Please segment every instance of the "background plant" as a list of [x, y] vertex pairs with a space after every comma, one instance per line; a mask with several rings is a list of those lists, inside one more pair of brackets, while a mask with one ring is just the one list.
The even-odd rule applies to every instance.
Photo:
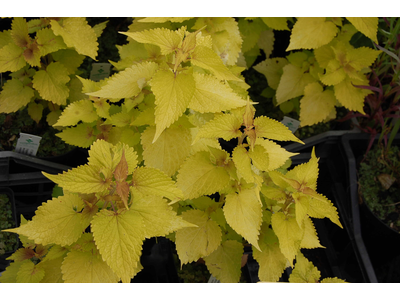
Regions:
[[[341, 227], [336, 209], [328, 199], [316, 191], [318, 160], [313, 152], [310, 161], [287, 171], [292, 155], [272, 140], [301, 142], [281, 123], [264, 116], [256, 116], [255, 104], [248, 95], [248, 87], [240, 73], [244, 69], [234, 64], [240, 55], [242, 40], [237, 22], [232, 18], [136, 18], [126, 33], [129, 43], [120, 47], [121, 60], [113, 65], [120, 71], [99, 83], [80, 77], [85, 97], [67, 106], [54, 126], [67, 126], [59, 136], [68, 142], [90, 146], [89, 163], [59, 175], [44, 174], [63, 188], [65, 194], [40, 206], [31, 221], [11, 231], [29, 237], [40, 251], [28, 258], [15, 253], [14, 262], [6, 271], [3, 281], [48, 281], [46, 268], [51, 268], [59, 281], [128, 282], [141, 268], [139, 261], [143, 239], [155, 236], [166, 236], [175, 242], [181, 265], [203, 258], [211, 274], [222, 282], [239, 282], [243, 244], [250, 243], [260, 267], [259, 276], [262, 281], [277, 281], [287, 266], [294, 266], [293, 282], [315, 282], [320, 280], [318, 271], [301, 254], [301, 248], [321, 247], [311, 218], [327, 218]], [[230, 141], [233, 147], [226, 150], [221, 147], [221, 140]], [[325, 281], [342, 281], [336, 278]], [[32, 261], [33, 256], [40, 259]]]

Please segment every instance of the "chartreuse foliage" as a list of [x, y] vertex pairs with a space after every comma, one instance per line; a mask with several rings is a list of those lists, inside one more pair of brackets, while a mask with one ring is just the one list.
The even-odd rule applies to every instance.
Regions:
[[98, 47], [97, 39], [101, 34], [105, 24], [99, 24], [92, 28], [87, 22], [85, 18], [41, 18], [28, 21], [20, 16], [13, 19], [11, 29], [1, 32], [0, 57], [0, 73], [10, 72], [10, 78], [6, 81], [0, 94], [0, 113], [11, 113], [27, 106], [29, 115], [38, 123], [42, 117], [44, 108], [48, 107], [51, 111], [46, 117], [48, 124], [53, 125], [61, 113], [61, 108], [71, 102], [78, 100], [75, 95], [80, 92], [82, 87], [75, 75], [86, 56], [96, 59]]
[[300, 99], [300, 126], [310, 125], [336, 118], [336, 107], [342, 106], [350, 110], [357, 111], [363, 113], [364, 98], [370, 91], [356, 87], [369, 84], [366, 74], [380, 52], [368, 47], [355, 48], [350, 42], [352, 37], [355, 33], [360, 32], [377, 44], [378, 17], [366, 18], [362, 17], [348, 18], [303, 17], [296, 19], [291, 30], [290, 43], [286, 50], [291, 52], [284, 58], [270, 58], [267, 52], [267, 58], [253, 68], [266, 76], [270, 88], [274, 90], [277, 106], [292, 99]]
[[[247, 85], [240, 74], [244, 68], [238, 67], [243, 40], [256, 38], [240, 36], [239, 28], [249, 25], [238, 23], [232, 18], [146, 18], [134, 20], [126, 33], [129, 43], [120, 47], [121, 61], [113, 63], [120, 72], [100, 82], [79, 78], [83, 87], [84, 98], [67, 106], [55, 125], [65, 127], [60, 136], [69, 143], [90, 148], [88, 163], [58, 175], [44, 174], [64, 189], [64, 195], [51, 200], [39, 207], [32, 220], [11, 231], [27, 237], [35, 244], [46, 248], [49, 254], [40, 256], [33, 264], [31, 258], [15, 260], [5, 272], [7, 281], [49, 281], [48, 271], [57, 280], [67, 282], [128, 282], [142, 268], [140, 261], [143, 239], [165, 235], [175, 242], [181, 265], [203, 258], [210, 273], [222, 282], [239, 282], [244, 244], [251, 243], [255, 259], [260, 263], [259, 277], [263, 281], [277, 281], [287, 266], [294, 266], [299, 278], [310, 269], [309, 265], [301, 262], [301, 249], [321, 247], [311, 218], [326, 218], [341, 226], [336, 209], [327, 198], [316, 192], [318, 161], [314, 154], [309, 162], [286, 171], [294, 154], [287, 151], [272, 140], [301, 142], [281, 123], [264, 116], [255, 117], [255, 103], [249, 99]], [[286, 30], [286, 19], [262, 19], [263, 25]], [[229, 151], [221, 147], [220, 140], [228, 141], [233, 149]], [[319, 280], [316, 275], [307, 281]]]

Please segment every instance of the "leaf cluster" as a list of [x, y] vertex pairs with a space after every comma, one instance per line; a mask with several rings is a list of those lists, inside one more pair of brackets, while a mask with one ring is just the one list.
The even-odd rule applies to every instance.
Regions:
[[[13, 217], [13, 213], [10, 198], [5, 194], [0, 194], [0, 230], [11, 228], [15, 226], [15, 221]], [[18, 244], [18, 238], [16, 234], [12, 233], [4, 232], [0, 232], [0, 256], [7, 252], [11, 252], [15, 249]]]
[[314, 18], [302, 17], [294, 20], [285, 20], [286, 23], [290, 21], [294, 24], [291, 28], [287, 27], [283, 29], [291, 32], [289, 45], [286, 50], [291, 52], [285, 57], [270, 57], [268, 53], [265, 60], [257, 64], [254, 69], [266, 76], [268, 83], [269, 93], [274, 97], [274, 101], [285, 111], [289, 112], [297, 108], [292, 101], [300, 101], [299, 110], [300, 126], [306, 126], [328, 121], [336, 118], [336, 107], [344, 107], [349, 110], [364, 113], [363, 107], [365, 97], [373, 92], [355, 87], [369, 84], [366, 74], [370, 71], [369, 67], [373, 64], [380, 51], [367, 46], [357, 47], [352, 45], [352, 37], [360, 32], [370, 40], [377, 42], [378, 18]]
[[[39, 263], [23, 265], [14, 262], [6, 271], [6, 280], [29, 280], [42, 281], [47, 278], [46, 263], [56, 274], [57, 280], [69, 282], [128, 282], [141, 269], [140, 256], [144, 239], [159, 236], [166, 236], [174, 241], [181, 265], [204, 259], [208, 271], [221, 282], [239, 282], [244, 244], [252, 244], [255, 259], [260, 263], [259, 277], [263, 281], [277, 281], [286, 267], [301, 259], [301, 249], [321, 247], [311, 218], [327, 218], [341, 227], [336, 209], [328, 199], [317, 192], [318, 160], [313, 152], [309, 162], [287, 171], [292, 154], [273, 141], [288, 141], [301, 142], [281, 123], [265, 116], [256, 116], [256, 103], [251, 101], [246, 84], [241, 74], [244, 68], [236, 64], [244, 46], [239, 24], [232, 18], [139, 18], [134, 20], [128, 31], [123, 33], [128, 37], [128, 43], [119, 48], [121, 60], [113, 63], [118, 72], [109, 78], [99, 82], [77, 77], [83, 86], [81, 99], [67, 106], [54, 125], [65, 127], [59, 136], [70, 144], [90, 148], [88, 163], [58, 175], [44, 174], [63, 189], [64, 194], [41, 205], [32, 220], [11, 231], [33, 240], [34, 244], [62, 254], [58, 256], [43, 256]], [[233, 151], [227, 151], [221, 145], [221, 140], [232, 144]]]

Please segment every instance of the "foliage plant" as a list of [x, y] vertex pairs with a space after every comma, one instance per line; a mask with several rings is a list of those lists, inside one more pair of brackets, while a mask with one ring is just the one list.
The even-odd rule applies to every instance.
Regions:
[[344, 107], [349, 110], [363, 113], [364, 99], [372, 91], [358, 88], [355, 85], [368, 85], [368, 79], [366, 74], [370, 71], [369, 67], [371, 66], [381, 51], [376, 50], [369, 46], [354, 47], [354, 37], [360, 32], [373, 42], [377, 43], [378, 18], [365, 18], [361, 17], [349, 18], [302, 17], [294, 19], [280, 18], [281, 28], [276, 30], [287, 30], [291, 31], [289, 44], [286, 50], [289, 54], [285, 57], [271, 57], [267, 54], [267, 58], [253, 68], [267, 77], [269, 93], [273, 94], [277, 105], [286, 113], [298, 109], [301, 127], [327, 121], [336, 117], [336, 107]]
[[[0, 194], [0, 230], [11, 228], [13, 228], [16, 224], [13, 216], [13, 212], [11, 200], [7, 194]], [[4, 253], [9, 252], [13, 252], [18, 245], [18, 236], [14, 233], [4, 232], [0, 232], [0, 255], [6, 254]]]
[[0, 73], [7, 73], [9, 78], [2, 87], [0, 95], [0, 113], [11, 113], [27, 106], [28, 112], [32, 119], [38, 123], [41, 119], [44, 109], [48, 112], [46, 119], [49, 124], [53, 125], [61, 114], [62, 107], [73, 101], [80, 99], [81, 83], [75, 76], [86, 55], [94, 59], [97, 57], [98, 44], [97, 40], [106, 25], [106, 21], [93, 27], [89, 26], [85, 18], [33, 18], [28, 21], [21, 17], [17, 17], [12, 20], [11, 29], [0, 32]]
[[[143, 241], [147, 238], [165, 236], [174, 241], [181, 265], [203, 259], [209, 272], [221, 282], [239, 282], [245, 242], [251, 244], [254, 257], [260, 265], [259, 274], [260, 281], [278, 281], [287, 266], [294, 267], [290, 282], [343, 282], [336, 278], [320, 279], [319, 271], [301, 254], [301, 249], [321, 247], [312, 218], [327, 218], [342, 228], [337, 210], [325, 196], [317, 192], [318, 160], [313, 150], [310, 161], [289, 170], [291, 154], [272, 140], [300, 142], [282, 123], [264, 116], [255, 117], [255, 104], [248, 96], [248, 86], [241, 75], [243, 68], [236, 65], [244, 44], [239, 23], [232, 18], [137, 18], [125, 33], [129, 42], [119, 48], [121, 60], [113, 63], [119, 72], [98, 83], [80, 77], [84, 96], [66, 107], [55, 125], [66, 127], [59, 135], [69, 143], [90, 147], [88, 163], [58, 175], [43, 174], [63, 188], [63, 195], [52, 199], [38, 208], [34, 217], [17, 228], [8, 230], [25, 237], [24, 244], [10, 259], [14, 261], [1, 277], [2, 282], [128, 282], [141, 270], [140, 259]], [[232, 147], [224, 149], [221, 145], [223, 141]]]
[[389, 135], [393, 137], [397, 132], [400, 125], [399, 113], [400, 109], [400, 81], [399, 77], [400, 65], [400, 25], [397, 18], [383, 18], [379, 28], [379, 41], [383, 46], [376, 44], [374, 46], [382, 51], [373, 66], [372, 71], [369, 75], [369, 86], [360, 86], [358, 87], [373, 92], [365, 98], [364, 113], [351, 111], [344, 119], [357, 117], [359, 121], [358, 127], [363, 131], [370, 134], [370, 140], [367, 148], [366, 153], [371, 149], [376, 136], [379, 136], [379, 144], [382, 140], [386, 148], [390, 148], [393, 138], [388, 139]]

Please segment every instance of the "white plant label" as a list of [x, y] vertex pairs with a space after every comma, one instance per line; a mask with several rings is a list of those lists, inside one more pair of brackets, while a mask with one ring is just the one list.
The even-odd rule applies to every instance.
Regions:
[[208, 283], [220, 283], [220, 281], [213, 276], [211, 275], [208, 281]]
[[15, 151], [20, 153], [25, 154], [32, 156], [36, 156], [36, 154], [40, 144], [41, 137], [29, 134], [24, 133], [20, 133], [20, 136], [17, 142], [16, 148]]
[[103, 79], [107, 78], [110, 76], [110, 72], [111, 64], [109, 63], [93, 63], [92, 65], [92, 69], [90, 75], [90, 79], [94, 81], [99, 81]]
[[293, 133], [299, 128], [300, 124], [301, 123], [297, 120], [286, 116], [284, 116], [283, 120], [280, 122], [282, 123], [289, 128], [292, 132]]

